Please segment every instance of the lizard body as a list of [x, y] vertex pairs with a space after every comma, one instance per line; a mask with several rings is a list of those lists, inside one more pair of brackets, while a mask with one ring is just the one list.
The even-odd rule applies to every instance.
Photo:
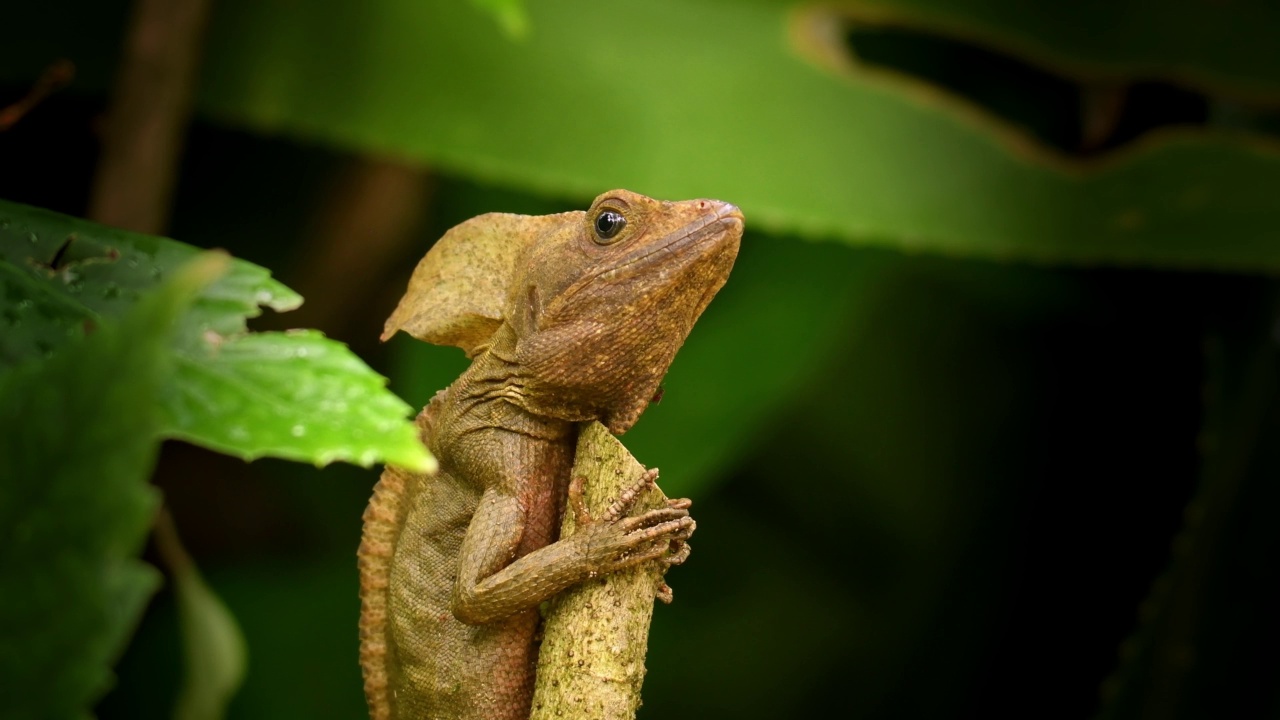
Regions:
[[458, 380], [435, 397], [417, 419], [424, 440], [440, 462], [440, 472], [428, 477], [388, 466], [369, 501], [359, 556], [361, 575], [361, 661], [373, 719], [525, 720], [529, 713], [539, 621], [538, 604], [579, 581], [653, 559], [676, 564], [688, 553], [682, 544], [694, 528], [684, 500], [631, 518], [605, 517], [569, 538], [558, 540], [559, 521], [571, 492], [570, 477], [579, 423], [598, 419], [615, 435], [626, 431], [645, 408], [694, 322], [727, 278], [738, 250], [743, 218], [734, 206], [705, 199], [668, 204], [622, 190], [600, 195], [588, 211], [545, 216], [490, 214], [469, 220], [447, 233], [418, 265], [404, 299], [388, 321], [384, 339], [400, 329], [429, 342], [462, 346], [474, 360]]

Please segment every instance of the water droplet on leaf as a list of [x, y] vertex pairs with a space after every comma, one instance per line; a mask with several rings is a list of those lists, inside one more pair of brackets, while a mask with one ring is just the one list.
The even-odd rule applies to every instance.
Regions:
[[305, 427], [300, 424], [295, 424], [291, 429], [291, 434], [295, 437], [301, 437], [305, 435], [306, 431]]

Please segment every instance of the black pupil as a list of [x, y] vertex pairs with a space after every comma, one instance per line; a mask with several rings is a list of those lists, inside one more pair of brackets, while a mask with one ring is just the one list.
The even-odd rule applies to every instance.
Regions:
[[612, 211], [603, 211], [597, 218], [595, 225], [597, 233], [601, 239], [609, 239], [617, 235], [625, 225], [625, 218], [619, 213]]

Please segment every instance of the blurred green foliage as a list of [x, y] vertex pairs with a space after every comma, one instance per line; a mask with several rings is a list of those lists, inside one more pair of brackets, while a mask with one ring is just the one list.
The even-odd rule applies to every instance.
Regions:
[[164, 556], [172, 583], [184, 645], [183, 662], [185, 675], [173, 712], [176, 720], [212, 720], [223, 717], [230, 701], [240, 689], [246, 670], [246, 649], [243, 635], [225, 603], [213, 592], [181, 545], [169, 514], [163, 514], [156, 520], [154, 532], [158, 548]]
[[[186, 266], [116, 325], [107, 325], [44, 363], [26, 362], [0, 377], [0, 420], [5, 430], [0, 448], [0, 475], [5, 481], [0, 498], [0, 518], [7, 534], [0, 555], [0, 624], [5, 640], [0, 658], [0, 673], [5, 679], [0, 699], [6, 718], [81, 717], [110, 685], [110, 668], [126, 642], [159, 578], [154, 569], [136, 559], [159, 498], [147, 482], [157, 449], [159, 395], [172, 358], [166, 346], [179, 318], [200, 291], [226, 269], [227, 259], [208, 254]], [[69, 423], [82, 422], [78, 432], [67, 432]]]
[[[540, 213], [579, 207], [616, 185], [667, 198], [715, 196], [741, 204], [749, 222], [737, 268], [670, 369], [664, 397], [624, 440], [644, 464], [661, 467], [668, 492], [694, 496], [699, 528], [690, 562], [670, 575], [677, 602], [656, 612], [642, 718], [913, 717], [1162, 718], [1277, 717], [1277, 571], [1275, 273], [1280, 264], [1280, 71], [1271, 41], [1280, 26], [1273, 4], [1042, 3], [896, 0], [810, 4], [785, 0], [664, 0], [645, 3], [224, 0], [214, 8], [172, 233], [195, 246], [224, 246], [294, 282], [322, 252], [326, 221], [360, 167], [388, 156], [433, 177], [418, 196], [426, 215], [365, 295], [337, 285], [355, 320], [333, 332], [391, 375], [393, 390], [418, 407], [466, 366], [461, 353], [397, 338], [382, 350], [371, 343], [418, 256], [451, 224], [487, 210]], [[323, 471], [269, 460], [248, 465], [170, 444], [156, 475], [194, 556], [243, 628], [251, 661], [229, 717], [359, 717], [363, 710], [356, 656], [355, 548], [372, 474], [343, 466]], [[100, 111], [124, 28], [126, 3], [65, 0], [4, 10], [14, 32], [0, 48], [0, 97], [16, 97], [53, 58], [71, 57], [80, 79], [0, 138], [0, 196], [78, 214], [95, 153], [91, 119]], [[170, 717], [180, 681], [176, 599], [161, 589], [118, 669], [121, 684], [97, 708], [101, 717]], [[357, 232], [343, 246], [378, 251]]]

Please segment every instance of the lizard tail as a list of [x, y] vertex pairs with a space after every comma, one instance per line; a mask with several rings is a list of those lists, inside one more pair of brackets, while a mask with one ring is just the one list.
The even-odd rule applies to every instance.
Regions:
[[395, 539], [403, 522], [406, 504], [403, 500], [407, 478], [404, 470], [388, 465], [375, 487], [371, 499], [363, 515], [362, 540], [357, 553], [360, 582], [361, 611], [359, 624], [360, 642], [359, 656], [364, 678], [364, 689], [372, 720], [391, 720], [392, 711], [389, 687], [388, 594], [392, 556]]

